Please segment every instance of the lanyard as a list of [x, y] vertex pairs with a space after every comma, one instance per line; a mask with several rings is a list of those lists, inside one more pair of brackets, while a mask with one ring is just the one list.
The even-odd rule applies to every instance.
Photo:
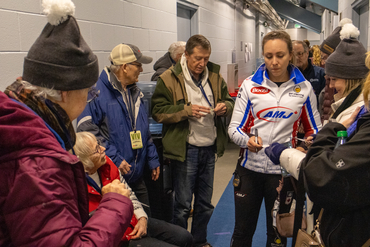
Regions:
[[[87, 181], [87, 183], [91, 186], [98, 192], [101, 194], [102, 194], [101, 189], [91, 177], [86, 173], [85, 174]], [[100, 176], [99, 174], [99, 178], [100, 180]]]
[[125, 92], [124, 90], [124, 94], [126, 98], [127, 105], [128, 107], [129, 117], [131, 121], [131, 125], [133, 130], [136, 131], [135, 121], [135, 117], [133, 103], [130, 89], [128, 87]]
[[212, 105], [209, 100], [207, 96], [201, 83], [200, 81], [198, 85], [198, 86], [200, 89], [203, 95], [207, 101], [210, 107], [213, 108]]

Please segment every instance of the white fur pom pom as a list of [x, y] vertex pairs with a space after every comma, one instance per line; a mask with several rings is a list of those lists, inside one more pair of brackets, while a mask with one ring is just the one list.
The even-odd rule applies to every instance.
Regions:
[[70, 0], [43, 0], [42, 5], [44, 9], [43, 11], [47, 16], [48, 22], [52, 25], [58, 25], [68, 19], [68, 16], [73, 16], [75, 12], [75, 7], [74, 3]]
[[344, 25], [349, 23], [352, 24], [352, 20], [348, 18], [345, 18], [341, 20], [339, 24], [339, 26], [342, 26], [343, 28]]
[[342, 40], [345, 39], [355, 38], [357, 39], [360, 34], [359, 30], [352, 24], [348, 23], [343, 26], [341, 31], [340, 32], [340, 37]]

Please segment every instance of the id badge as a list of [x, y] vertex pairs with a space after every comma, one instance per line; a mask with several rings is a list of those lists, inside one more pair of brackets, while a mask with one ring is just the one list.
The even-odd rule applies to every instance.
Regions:
[[139, 149], [143, 147], [141, 134], [142, 133], [138, 130], [134, 131], [131, 131], [130, 133], [130, 137], [131, 141], [132, 149]]

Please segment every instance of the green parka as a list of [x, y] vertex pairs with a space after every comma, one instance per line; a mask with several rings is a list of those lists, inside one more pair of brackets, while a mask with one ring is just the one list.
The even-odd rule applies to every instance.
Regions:
[[[178, 63], [166, 71], [158, 78], [156, 88], [151, 101], [153, 119], [158, 122], [163, 124], [162, 138], [163, 148], [163, 155], [165, 157], [183, 162], [186, 157], [186, 147], [187, 137], [189, 133], [189, 123], [188, 119], [192, 116], [192, 104], [189, 102], [185, 87], [184, 77], [180, 63]], [[219, 103], [225, 103], [227, 108], [226, 113], [222, 116], [215, 117], [215, 125], [217, 129], [216, 148], [216, 153], [220, 158], [223, 154], [228, 140], [226, 126], [222, 118], [231, 115], [234, 106], [234, 102], [228, 92], [227, 85], [220, 74], [220, 66], [210, 62], [206, 63], [209, 71], [208, 83], [210, 83], [213, 93], [215, 106]]]

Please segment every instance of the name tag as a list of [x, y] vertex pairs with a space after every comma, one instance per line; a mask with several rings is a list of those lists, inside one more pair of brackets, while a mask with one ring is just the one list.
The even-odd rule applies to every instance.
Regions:
[[130, 137], [131, 141], [132, 149], [139, 149], [143, 147], [141, 133], [138, 129], [137, 131], [131, 131], [130, 133]]

